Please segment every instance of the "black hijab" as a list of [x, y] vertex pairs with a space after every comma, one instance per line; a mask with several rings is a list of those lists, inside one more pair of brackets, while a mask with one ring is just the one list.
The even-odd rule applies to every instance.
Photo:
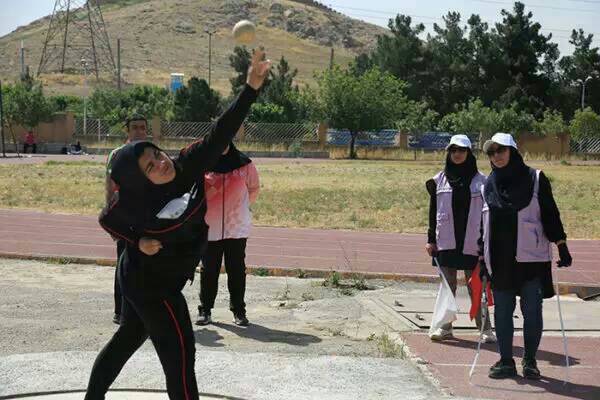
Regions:
[[239, 168], [252, 162], [250, 158], [245, 154], [237, 149], [233, 143], [230, 143], [228, 152], [220, 157], [216, 165], [209, 171], [220, 173], [227, 173]]
[[160, 211], [168, 201], [180, 196], [191, 189], [184, 184], [180, 170], [180, 165], [174, 161], [176, 176], [171, 182], [159, 185], [153, 183], [148, 179], [139, 166], [138, 161], [146, 148], [151, 147], [163, 151], [150, 141], [135, 141], [127, 144], [118, 150], [111, 162], [110, 171], [111, 178], [119, 187], [119, 206], [124, 208], [138, 225], [150, 219]]
[[504, 168], [497, 168], [492, 164], [492, 171], [487, 180], [485, 185], [484, 192], [485, 199], [489, 206], [497, 209], [519, 211], [528, 206], [532, 198], [535, 179], [535, 170], [527, 166], [519, 152], [514, 147], [509, 147], [510, 153], [510, 161]]
[[447, 153], [446, 162], [444, 171], [449, 183], [453, 189], [469, 187], [472, 179], [478, 172], [476, 160], [470, 149], [467, 149], [467, 158], [462, 164], [456, 164], [452, 162], [450, 152]]

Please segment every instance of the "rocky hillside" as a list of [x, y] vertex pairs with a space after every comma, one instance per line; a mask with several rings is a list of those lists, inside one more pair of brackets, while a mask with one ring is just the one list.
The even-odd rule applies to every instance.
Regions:
[[[114, 52], [116, 48], [116, 38], [121, 38], [123, 76], [128, 83], [167, 84], [170, 72], [184, 72], [188, 78], [193, 75], [206, 78], [208, 74], [208, 37], [204, 30], [214, 29], [212, 73], [213, 86], [225, 93], [229, 91], [228, 79], [232, 74], [228, 59], [235, 45], [231, 35], [231, 27], [242, 18], [254, 21], [258, 27], [258, 42], [266, 47], [273, 60], [285, 55], [292, 67], [299, 69], [299, 82], [311, 82], [314, 70], [321, 70], [329, 65], [330, 49], [334, 47], [336, 63], [346, 64], [357, 54], [373, 46], [377, 35], [386, 33], [383, 28], [350, 18], [312, 0], [221, 0], [104, 0], [102, 8]], [[36, 73], [46, 30], [49, 22], [49, 16], [19, 28], [0, 39], [0, 77], [14, 79], [19, 73], [17, 46], [24, 39], [26, 50], [26, 63]], [[51, 74], [42, 77], [53, 92], [81, 93], [82, 78], [78, 75]]]

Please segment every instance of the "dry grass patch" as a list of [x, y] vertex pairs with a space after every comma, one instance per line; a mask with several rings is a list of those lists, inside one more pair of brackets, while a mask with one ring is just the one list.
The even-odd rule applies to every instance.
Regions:
[[[306, 163], [290, 161], [280, 163], [259, 164], [262, 190], [258, 201], [253, 207], [255, 223], [259, 225], [293, 227], [330, 228], [394, 232], [426, 232], [428, 199], [423, 183], [441, 168], [441, 162], [332, 161], [320, 163]], [[71, 163], [50, 162], [40, 165], [0, 165], [0, 203], [3, 207], [32, 208], [48, 211], [97, 214], [103, 204], [104, 165], [100, 163], [81, 162]], [[600, 166], [571, 166], [555, 163], [531, 162], [532, 166], [542, 168], [551, 180], [555, 197], [560, 209], [567, 233], [572, 238], [600, 238], [600, 183], [597, 179], [600, 173]], [[482, 170], [489, 173], [489, 165], [481, 163]]]

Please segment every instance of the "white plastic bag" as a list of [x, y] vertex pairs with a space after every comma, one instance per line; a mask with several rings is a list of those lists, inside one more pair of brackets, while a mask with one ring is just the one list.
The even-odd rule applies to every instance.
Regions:
[[430, 328], [430, 334], [441, 328], [445, 324], [450, 323], [456, 320], [459, 309], [455, 298], [447, 281], [440, 271], [442, 270], [438, 267], [441, 279], [440, 286], [433, 313]]

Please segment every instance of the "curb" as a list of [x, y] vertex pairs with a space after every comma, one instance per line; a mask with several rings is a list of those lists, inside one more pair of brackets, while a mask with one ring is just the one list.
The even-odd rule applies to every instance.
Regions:
[[[336, 272], [344, 279], [350, 279], [358, 277], [368, 279], [381, 279], [402, 282], [425, 283], [439, 283], [438, 275], [412, 274], [374, 273], [370, 272], [354, 271], [343, 271], [316, 269], [296, 269], [284, 268], [273, 266], [247, 266], [246, 270], [248, 274], [258, 276], [288, 277], [305, 278], [327, 278], [331, 273]], [[62, 265], [74, 264], [95, 265], [111, 267], [116, 267], [116, 260], [107, 258], [92, 258], [68, 256], [42, 255], [11, 253], [0, 252], [0, 258], [30, 260], [40, 261]], [[584, 298], [600, 294], [600, 285], [585, 285], [567, 282], [561, 282], [558, 286], [560, 295], [575, 294], [580, 298]], [[465, 283], [464, 278], [460, 278], [459, 283]], [[224, 269], [220, 272], [223, 273]]]

